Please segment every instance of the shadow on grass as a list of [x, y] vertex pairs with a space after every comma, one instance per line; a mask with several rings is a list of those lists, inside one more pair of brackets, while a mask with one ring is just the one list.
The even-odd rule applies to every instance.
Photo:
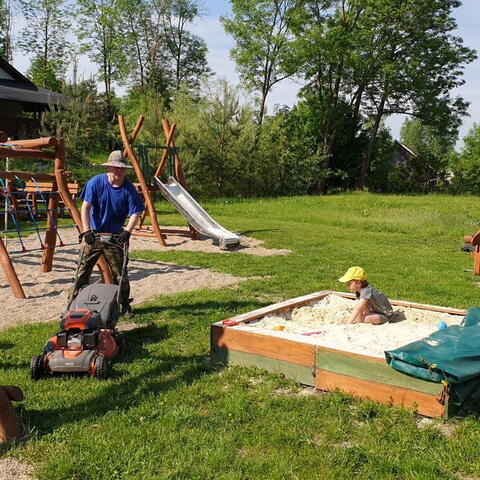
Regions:
[[[111, 412], [123, 413], [141, 404], [146, 397], [160, 395], [183, 384], [190, 384], [196, 379], [213, 370], [206, 364], [202, 355], [186, 355], [151, 352], [146, 347], [166, 340], [169, 336], [167, 326], [148, 325], [125, 332], [126, 342], [126, 350], [113, 365], [111, 380], [104, 383], [91, 378], [91, 382], [100, 382], [93, 386], [98, 392], [86, 400], [74, 402], [68, 407], [30, 409], [21, 415], [29, 425], [34, 425], [38, 436], [43, 436], [69, 424], [88, 421], [93, 424], [99, 421], [101, 417]], [[69, 388], [69, 384], [66, 382], [60, 385], [56, 383], [54, 388]], [[132, 373], [128, 371], [129, 365], [138, 373]], [[148, 364], [149, 368], [142, 369], [142, 362]], [[79, 389], [78, 384], [72, 383], [72, 388]], [[52, 379], [46, 378], [40, 382], [52, 381]], [[122, 366], [128, 369], [122, 371]]]
[[277, 232], [281, 230], [277, 228], [272, 228], [274, 229], [262, 229], [250, 230], [246, 230], [238, 232], [241, 235], [247, 236], [255, 233], [270, 232]]

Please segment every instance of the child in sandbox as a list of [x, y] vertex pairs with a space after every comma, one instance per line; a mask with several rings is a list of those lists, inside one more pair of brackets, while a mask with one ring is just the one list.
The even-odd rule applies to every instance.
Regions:
[[355, 293], [358, 301], [350, 317], [346, 322], [347, 324], [356, 323], [369, 323], [375, 325], [379, 325], [388, 322], [391, 318], [393, 314], [393, 309], [387, 297], [381, 292], [370, 285], [366, 279], [366, 275], [364, 269], [358, 266], [354, 266], [349, 268], [345, 274], [337, 280], [343, 283], [346, 283], [350, 291]]

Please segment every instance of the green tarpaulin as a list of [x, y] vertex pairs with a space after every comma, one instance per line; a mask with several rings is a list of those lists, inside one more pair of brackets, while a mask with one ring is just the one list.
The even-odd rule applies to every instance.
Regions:
[[385, 352], [387, 363], [395, 369], [405, 374], [431, 382], [449, 384], [455, 405], [460, 405], [480, 384], [480, 308], [471, 308], [467, 313], [461, 325], [452, 326], [436, 331], [426, 338], [413, 342], [395, 350]]

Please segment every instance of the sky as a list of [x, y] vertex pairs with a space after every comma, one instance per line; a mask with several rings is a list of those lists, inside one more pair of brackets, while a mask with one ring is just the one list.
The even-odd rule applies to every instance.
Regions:
[[[221, 15], [229, 15], [231, 11], [229, 0], [203, 0], [204, 15], [191, 26], [190, 30], [205, 40], [209, 49], [207, 59], [211, 70], [216, 73], [216, 78], [223, 78], [234, 84], [239, 84], [239, 77], [236, 71], [234, 62], [230, 58], [229, 51], [234, 45], [233, 39], [225, 33], [219, 19]], [[474, 123], [480, 123], [480, 58], [465, 67], [464, 78], [465, 84], [452, 92], [454, 96], [459, 95], [470, 103], [469, 116], [464, 118], [459, 137], [463, 138]], [[464, 0], [462, 6], [454, 10], [454, 14], [458, 27], [454, 33], [462, 38], [465, 45], [480, 52], [480, 0]], [[267, 108], [271, 113], [275, 105], [286, 105], [291, 106], [296, 103], [298, 91], [301, 85], [291, 80], [284, 80], [273, 89], [267, 100]], [[387, 119], [386, 124], [391, 130], [393, 137], [398, 139], [401, 126], [404, 120], [404, 116], [396, 115]], [[30, 62], [27, 57], [16, 52], [12, 64], [24, 74], [28, 68]], [[81, 57], [79, 65], [79, 75], [89, 76], [95, 69], [89, 62], [87, 57]], [[20, 31], [22, 20], [15, 18], [15, 30]], [[456, 146], [461, 149], [461, 141]], [[117, 93], [122, 94], [121, 90], [117, 88]]]

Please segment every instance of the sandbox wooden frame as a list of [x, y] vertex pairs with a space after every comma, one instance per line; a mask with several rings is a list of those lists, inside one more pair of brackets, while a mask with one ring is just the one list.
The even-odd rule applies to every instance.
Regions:
[[[323, 391], [340, 390], [357, 397], [413, 409], [417, 413], [430, 417], [442, 417], [447, 418], [455, 414], [456, 409], [451, 401], [448, 388], [443, 385], [414, 378], [396, 371], [387, 364], [384, 359], [316, 345], [305, 341], [288, 339], [275, 334], [250, 332], [226, 325], [221, 321], [211, 325], [211, 342], [210, 357], [213, 362], [228, 365], [254, 366], [272, 372], [277, 372], [300, 383]], [[270, 314], [281, 313], [297, 307], [305, 306], [330, 294], [353, 299], [354, 295], [346, 293], [324, 290], [278, 303], [227, 319], [240, 323], [247, 323]], [[447, 313], [464, 316], [467, 311], [401, 301], [391, 301], [393, 305]]]

